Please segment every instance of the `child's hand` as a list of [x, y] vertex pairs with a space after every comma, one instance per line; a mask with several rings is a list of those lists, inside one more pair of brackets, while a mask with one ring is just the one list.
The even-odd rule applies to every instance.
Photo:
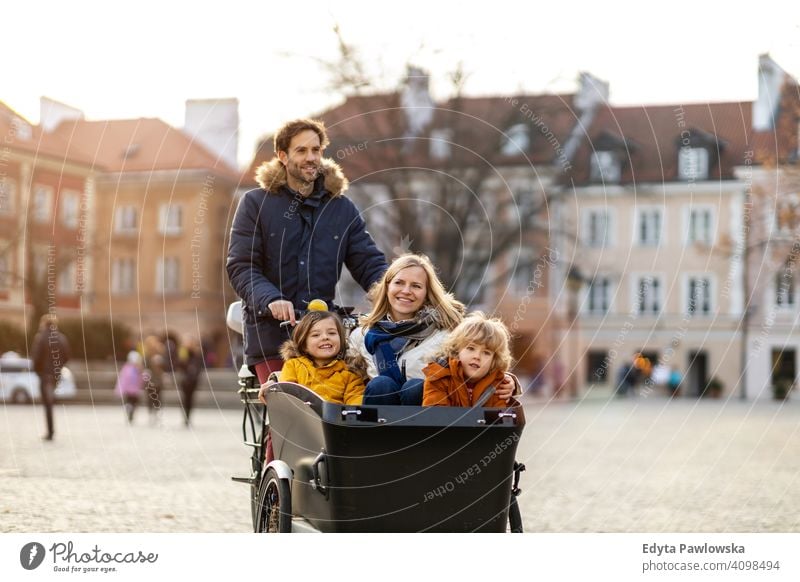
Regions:
[[503, 380], [496, 388], [496, 396], [503, 400], [507, 402], [510, 400], [513, 395], [515, 390], [515, 385], [514, 378], [510, 373], [506, 373]]
[[265, 405], [267, 404], [266, 399], [266, 394], [270, 386], [276, 382], [273, 380], [268, 380], [265, 384], [261, 385], [258, 395], [258, 399], [261, 403]]

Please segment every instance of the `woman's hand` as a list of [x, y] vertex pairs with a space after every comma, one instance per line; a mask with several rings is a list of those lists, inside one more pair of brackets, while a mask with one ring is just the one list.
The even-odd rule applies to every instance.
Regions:
[[258, 399], [261, 403], [265, 405], [267, 404], [266, 399], [266, 394], [270, 386], [276, 382], [273, 380], [268, 380], [267, 382], [261, 385], [258, 395]]
[[496, 388], [496, 396], [507, 402], [509, 401], [514, 394], [516, 387], [515, 379], [512, 374], [506, 373], [503, 380]]

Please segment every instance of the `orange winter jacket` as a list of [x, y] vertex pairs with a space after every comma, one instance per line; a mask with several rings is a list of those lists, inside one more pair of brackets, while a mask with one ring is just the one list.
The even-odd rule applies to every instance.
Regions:
[[[447, 368], [439, 362], [433, 362], [423, 369], [425, 376], [423, 394], [423, 406], [447, 406], [470, 407], [474, 405], [489, 386], [497, 386], [504, 380], [504, 372], [500, 370], [492, 370], [482, 379], [473, 386], [467, 383], [463, 375], [461, 364], [457, 358], [451, 358], [447, 363]], [[506, 402], [495, 395], [489, 398], [483, 407], [507, 407]]]
[[365, 386], [363, 380], [356, 374], [349, 370], [344, 361], [336, 360], [321, 368], [316, 367], [310, 359], [304, 356], [286, 360], [280, 373], [279, 380], [283, 382], [292, 382], [303, 385], [316, 393], [325, 400], [340, 404], [361, 405]]

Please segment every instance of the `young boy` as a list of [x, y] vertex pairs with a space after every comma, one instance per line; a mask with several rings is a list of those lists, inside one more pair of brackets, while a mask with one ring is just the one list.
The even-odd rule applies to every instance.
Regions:
[[[423, 392], [423, 406], [447, 406], [470, 407], [475, 405], [490, 386], [497, 387], [503, 380], [505, 374], [511, 364], [509, 332], [499, 319], [491, 319], [479, 311], [466, 317], [453, 331], [443, 347], [442, 358], [430, 364], [423, 370], [425, 377]], [[482, 405], [486, 407], [507, 407], [508, 403], [494, 394]]]

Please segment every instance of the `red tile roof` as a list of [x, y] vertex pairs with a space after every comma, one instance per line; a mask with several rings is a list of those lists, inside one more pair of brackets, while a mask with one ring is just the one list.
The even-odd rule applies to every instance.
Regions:
[[235, 181], [239, 181], [240, 173], [228, 165], [222, 158], [211, 153], [202, 145], [181, 131], [158, 119], [150, 118], [125, 120], [87, 121], [83, 120], [62, 122], [54, 131], [52, 135], [66, 143], [69, 153], [87, 151], [96, 166], [110, 172], [149, 172], [169, 170], [206, 170]]
[[607, 106], [600, 109], [576, 154], [572, 177], [576, 183], [585, 183], [589, 178], [589, 157], [599, 137], [609, 135], [627, 139], [630, 151], [622, 153], [626, 158], [622, 175], [622, 183], [673, 181], [677, 179], [677, 162], [680, 142], [686, 131], [704, 132], [720, 145], [719, 162], [710, 161], [709, 176], [714, 179], [733, 179], [733, 167], [744, 165], [747, 158], [752, 163], [758, 163], [760, 152], [776, 148], [775, 135], [771, 132], [753, 132], [752, 127], [752, 102], [724, 102], [620, 107]]
[[[58, 136], [44, 132], [41, 127], [31, 124], [28, 120], [4, 103], [0, 101], [0, 135], [2, 135], [3, 143], [10, 148], [20, 150], [37, 157], [45, 157], [57, 160], [63, 163], [68, 162], [79, 165], [92, 166], [93, 159], [78, 148], [69, 151], [69, 144]], [[15, 121], [31, 126], [31, 135], [29, 140], [20, 132], [18, 126]]]
[[[468, 163], [479, 163], [481, 155], [491, 155], [491, 164], [502, 165], [554, 162], [558, 155], [552, 144], [564, 145], [577, 119], [571, 107], [573, 95], [518, 95], [514, 105], [509, 97], [491, 96], [453, 99], [435, 105], [432, 121], [421, 136], [411, 141], [407, 139], [407, 121], [400, 94], [395, 93], [350, 97], [340, 105], [315, 116], [325, 122], [331, 141], [325, 155], [340, 163], [351, 180], [367, 179], [375, 173], [400, 165], [437, 166], [429, 154], [431, 132], [439, 129], [456, 128], [453, 149], [462, 148]], [[529, 128], [530, 148], [524, 155], [509, 157], [498, 155], [498, 147], [504, 138], [504, 133], [516, 123], [524, 123]], [[245, 177], [253, 184], [252, 176], [259, 165], [274, 155], [271, 139], [265, 139], [258, 148]]]

